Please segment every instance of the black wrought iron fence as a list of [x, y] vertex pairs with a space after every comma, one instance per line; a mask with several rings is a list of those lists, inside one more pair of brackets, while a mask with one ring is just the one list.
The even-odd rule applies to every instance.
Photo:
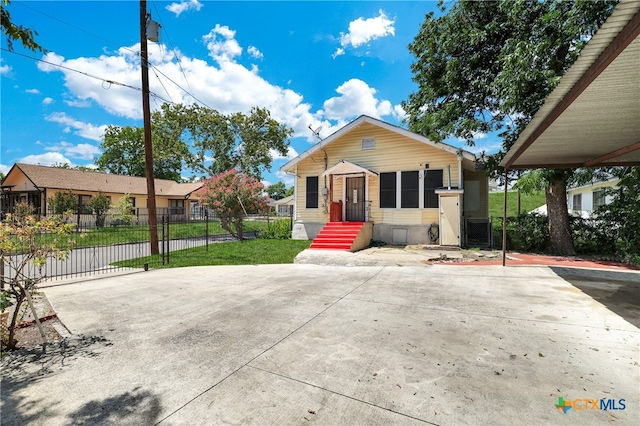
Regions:
[[[65, 219], [76, 225], [71, 240], [75, 243], [65, 259], [49, 259], [45, 265], [40, 267], [29, 264], [21, 271], [26, 278], [43, 277], [47, 280], [93, 275], [122, 270], [141, 270], [145, 268], [145, 258], [151, 255], [148, 216], [142, 215], [124, 219], [120, 216], [107, 215], [100, 221], [93, 215], [75, 215]], [[212, 220], [206, 213], [200, 220], [191, 220], [185, 215], [164, 214], [159, 216], [157, 230], [158, 234], [160, 255], [164, 264], [170, 261], [170, 253], [179, 250], [183, 250], [225, 241], [234, 241], [234, 237], [222, 228], [217, 220]], [[0, 281], [5, 282], [16, 277], [15, 265], [25, 258], [26, 247], [11, 253], [5, 253], [6, 262], [0, 262]], [[248, 239], [256, 238], [273, 218], [266, 216], [254, 215], [246, 219], [244, 237]], [[51, 241], [55, 236], [44, 234], [38, 235], [42, 242]], [[127, 267], [119, 266], [122, 261], [126, 261]]]

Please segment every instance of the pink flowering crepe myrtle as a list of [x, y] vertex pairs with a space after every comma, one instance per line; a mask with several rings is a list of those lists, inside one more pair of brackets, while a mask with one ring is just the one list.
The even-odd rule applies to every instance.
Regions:
[[195, 193], [200, 204], [215, 212], [220, 220], [221, 226], [239, 240], [243, 240], [242, 221], [246, 215], [263, 211], [267, 205], [267, 198], [264, 194], [264, 187], [260, 181], [250, 175], [239, 172], [235, 168], [216, 175], [204, 181], [203, 187]]

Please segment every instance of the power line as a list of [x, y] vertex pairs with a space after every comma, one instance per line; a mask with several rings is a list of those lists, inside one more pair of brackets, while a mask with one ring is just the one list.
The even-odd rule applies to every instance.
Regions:
[[[179, 59], [176, 54], [176, 50], [171, 41], [167, 30], [165, 28], [164, 32], [167, 36], [174, 57], [181, 71], [190, 90], [190, 91], [187, 90], [170, 78], [154, 65], [148, 62], [148, 66], [158, 72], [177, 87], [196, 101], [207, 108], [214, 110], [204, 102], [195, 96]], [[121, 44], [114, 41], [89, 31], [44, 12], [27, 5], [22, 2], [15, 2], [22, 6], [49, 18], [89, 35], [112, 44]], [[154, 72], [158, 80], [169, 97], [171, 97], [168, 91], [156, 73]], [[125, 46], [120, 47], [138, 56], [140, 52], [135, 51]], [[153, 2], [155, 10], [159, 16], [160, 21], [162, 22], [161, 16], [156, 4]], [[150, 93], [152, 95], [167, 102], [174, 104], [174, 102], [165, 100], [156, 94]], [[108, 82], [114, 83], [99, 77], [92, 77]], [[39, 60], [38, 59], [22, 55], [31, 59]], [[52, 64], [50, 65], [60, 66], [56, 64]], [[75, 70], [71, 70], [78, 72], [82, 73], [82, 72]], [[137, 90], [142, 90], [138, 88], [133, 88]]]
[[165, 28], [162, 18], [155, 1], [152, 2], [157, 13], [161, 23], [161, 27], [166, 35], [173, 53], [177, 63], [183, 75], [188, 87], [191, 92], [193, 92], [185, 72], [183, 68], [179, 59], [176, 54], [176, 50], [172, 43], [168, 32]]
[[[133, 86], [123, 83], [105, 78], [90, 74], [86, 72], [75, 69], [59, 64], [48, 61], [38, 58], [33, 57], [3, 48], [0, 48], [0, 50], [9, 53], [29, 59], [40, 62], [84, 75], [91, 78], [95, 79], [100, 80], [104, 83], [108, 83], [111, 85], [115, 85], [124, 87], [132, 89], [140, 92], [143, 90], [141, 88]], [[150, 92], [150, 96], [151, 95], [164, 101], [168, 103], [175, 104], [171, 101], [167, 100], [155, 93]]]

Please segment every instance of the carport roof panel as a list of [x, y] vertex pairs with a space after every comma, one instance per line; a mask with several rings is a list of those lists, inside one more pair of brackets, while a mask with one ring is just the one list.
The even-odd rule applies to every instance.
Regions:
[[[610, 17], [583, 50], [580, 57], [567, 73], [508, 153], [502, 163], [509, 168], [570, 167], [629, 164], [640, 164], [640, 39], [637, 34], [640, 29], [640, 1], [620, 3]], [[620, 34], [631, 38], [630, 43], [608, 64], [603, 69], [571, 102], [572, 92], [584, 84], [585, 76], [605, 60], [622, 38]], [[566, 108], [558, 113], [564, 102]]]

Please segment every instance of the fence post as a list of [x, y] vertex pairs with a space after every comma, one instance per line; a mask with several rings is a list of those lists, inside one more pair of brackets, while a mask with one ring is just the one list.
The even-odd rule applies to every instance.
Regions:
[[161, 243], [162, 251], [162, 265], [165, 265], [165, 243], [164, 245], [165, 237], [165, 217], [163, 214], [161, 223], [162, 231], [162, 245]]
[[0, 290], [4, 290], [5, 286], [5, 270], [4, 259], [0, 257]]
[[209, 217], [208, 210], [209, 209], [205, 210], [205, 228], [206, 248], [206, 252], [208, 252], [209, 244]]
[[290, 226], [290, 230], [292, 233], [293, 225], [293, 206], [288, 206], [290, 207], [289, 210]]
[[167, 239], [166, 246], [167, 244], [166, 254], [167, 264], [170, 263], [169, 256], [170, 258], [170, 215], [168, 215], [167, 218], [167, 231], [166, 233]]

